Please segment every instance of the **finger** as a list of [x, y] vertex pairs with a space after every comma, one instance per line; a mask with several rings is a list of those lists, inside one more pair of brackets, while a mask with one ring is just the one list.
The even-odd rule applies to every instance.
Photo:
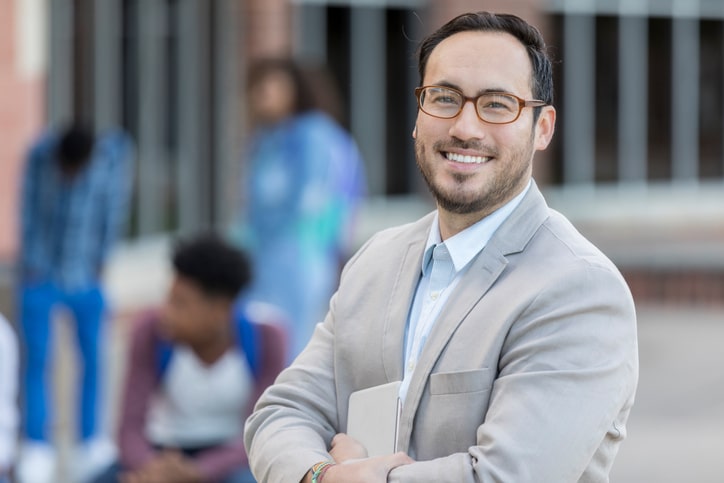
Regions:
[[398, 452], [388, 456], [388, 464], [391, 464], [390, 469], [400, 466], [408, 464], [414, 463], [414, 461], [410, 456], [403, 452]]
[[343, 444], [346, 442], [356, 441], [354, 439], [345, 433], [337, 433], [332, 439], [331, 443], [331, 447], [335, 447], [334, 446], [339, 444]]
[[342, 433], [337, 433], [332, 439], [330, 444], [330, 448], [334, 448], [340, 441]]

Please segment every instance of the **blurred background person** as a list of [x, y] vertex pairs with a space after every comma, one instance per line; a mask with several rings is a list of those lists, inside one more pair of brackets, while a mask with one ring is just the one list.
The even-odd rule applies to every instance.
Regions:
[[95, 482], [166, 483], [205, 482], [244, 483], [253, 482], [242, 440], [243, 424], [263, 390], [272, 383], [285, 364], [286, 340], [281, 321], [255, 307], [235, 306], [237, 295], [250, 281], [250, 267], [244, 254], [211, 233], [179, 241], [172, 257], [174, 274], [170, 290], [162, 309], [140, 320], [133, 330], [119, 430], [120, 461]]
[[18, 355], [18, 350], [16, 336], [6, 319], [0, 314], [0, 483], [9, 483], [9, 476], [14, 460], [17, 437], [18, 416], [17, 401]]
[[[253, 130], [247, 155], [241, 237], [253, 260], [254, 280], [250, 297], [281, 307], [287, 312], [292, 322], [290, 359], [301, 351], [324, 312], [338, 276], [340, 261], [349, 254], [350, 234], [355, 212], [365, 192], [365, 184], [363, 162], [354, 140], [317, 102], [322, 91], [331, 92], [326, 86], [330, 79], [315, 76], [311, 70], [305, 74], [298, 64], [288, 59], [261, 59], [251, 66], [248, 82], [248, 102]], [[315, 78], [326, 87], [314, 89]]]
[[23, 428], [17, 476], [21, 483], [55, 481], [56, 453], [52, 445], [52, 411], [49, 402], [50, 372], [47, 364], [53, 329], [52, 320], [58, 307], [66, 310], [73, 320], [80, 357], [79, 411], [77, 416], [79, 444], [72, 467], [78, 481], [86, 481], [95, 470], [106, 465], [114, 456], [113, 444], [102, 434], [100, 397], [102, 328], [106, 317], [106, 300], [101, 284], [104, 265], [126, 222], [131, 189], [132, 147], [129, 137], [117, 130], [97, 136], [91, 129], [80, 123], [72, 123], [59, 130], [49, 130], [30, 148], [25, 167], [21, 199], [21, 235], [18, 290], [21, 341], [24, 349], [23, 410]]

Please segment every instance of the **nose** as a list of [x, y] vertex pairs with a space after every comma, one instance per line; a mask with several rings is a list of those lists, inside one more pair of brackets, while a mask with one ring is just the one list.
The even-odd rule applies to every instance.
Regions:
[[460, 113], [455, 117], [449, 131], [450, 136], [463, 140], [474, 139], [480, 139], [484, 138], [485, 124], [478, 116], [474, 102], [470, 100], [466, 100]]

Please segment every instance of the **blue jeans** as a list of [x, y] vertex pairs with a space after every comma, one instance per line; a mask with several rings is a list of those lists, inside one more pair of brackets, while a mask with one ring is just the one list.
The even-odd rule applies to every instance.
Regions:
[[67, 308], [72, 315], [75, 323], [75, 333], [80, 353], [81, 368], [80, 413], [77, 419], [80, 424], [79, 433], [83, 440], [93, 437], [96, 433], [98, 420], [99, 376], [100, 363], [99, 356], [99, 341], [106, 308], [105, 298], [98, 285], [81, 291], [65, 292], [51, 283], [46, 282], [38, 284], [26, 284], [21, 287], [20, 300], [20, 325], [25, 357], [23, 398], [24, 402], [24, 430], [26, 438], [37, 441], [49, 441], [52, 437], [48, 432], [52, 416], [48, 402], [48, 355], [52, 330], [51, 318], [53, 309], [60, 306]]

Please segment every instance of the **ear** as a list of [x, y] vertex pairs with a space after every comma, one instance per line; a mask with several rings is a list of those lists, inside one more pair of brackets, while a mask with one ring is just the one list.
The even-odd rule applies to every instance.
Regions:
[[541, 111], [539, 116], [536, 122], [534, 146], [536, 150], [545, 150], [549, 144], [553, 136], [555, 130], [556, 112], [555, 108], [552, 106], [544, 106]]

